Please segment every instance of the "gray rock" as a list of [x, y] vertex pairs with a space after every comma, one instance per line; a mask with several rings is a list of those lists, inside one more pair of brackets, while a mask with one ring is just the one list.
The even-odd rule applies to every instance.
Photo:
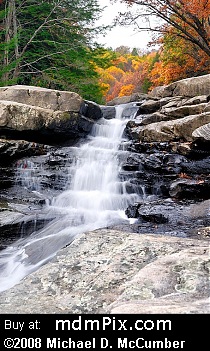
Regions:
[[141, 235], [118, 231], [103, 229], [81, 235], [68, 247], [60, 251], [52, 261], [44, 266], [37, 272], [33, 273], [13, 288], [0, 293], [0, 307], [1, 313], [36, 313], [40, 314], [47, 313], [158, 313], [210, 313], [209, 294], [209, 240], [201, 240], [185, 239], [156, 235]]
[[196, 96], [189, 99], [186, 99], [185, 102], [182, 102], [182, 105], [195, 105], [204, 103], [208, 103], [209, 99], [209, 96], [205, 95], [200, 95], [202, 96]]
[[151, 97], [159, 97], [157, 98], [163, 97], [174, 96], [193, 97], [203, 95], [207, 95], [207, 97], [210, 93], [210, 74], [208, 74], [203, 76], [188, 78], [184, 79], [170, 84], [166, 86], [158, 87], [156, 88], [150, 93]]
[[32, 86], [18, 85], [14, 85], [16, 86], [0, 87], [0, 100], [8, 101], [12, 101], [43, 108], [44, 109], [49, 109], [55, 111], [66, 111], [79, 112], [81, 105], [83, 101], [81, 97], [77, 93], [65, 91], [61, 91]]
[[116, 112], [116, 110], [114, 106], [101, 106], [101, 109], [103, 118], [108, 119], [110, 119], [115, 118]]
[[167, 116], [175, 118], [181, 118], [190, 115], [198, 114], [204, 112], [207, 105], [207, 103], [201, 103], [203, 104], [191, 105], [186, 105], [175, 108], [166, 106], [161, 109], [160, 112], [167, 115]]
[[193, 131], [192, 136], [195, 139], [201, 139], [199, 138], [206, 140], [206, 141], [210, 141], [210, 123], [206, 123], [208, 124], [205, 124], [198, 128]]
[[178, 139], [182, 139], [186, 141], [192, 141], [195, 136], [193, 138], [192, 134], [195, 130], [205, 124], [210, 123], [210, 112], [200, 114], [188, 116], [174, 120], [170, 121], [163, 121], [149, 124], [145, 126], [135, 127], [131, 129], [130, 133], [133, 138], [142, 141], [147, 142], [156, 141], [160, 142], [167, 141], [172, 141]]
[[[154, 112], [154, 113], [146, 115], [144, 115], [139, 125], [147, 125], [153, 123], [164, 121], [166, 121], [174, 119], [174, 118], [175, 117], [171, 116], [158, 112]], [[135, 120], [136, 123], [139, 120]]]
[[209, 112], [210, 110], [210, 103], [209, 101], [206, 107], [205, 106], [204, 112]]
[[[90, 132], [94, 121], [88, 118], [81, 116], [79, 112], [65, 111], [53, 111], [53, 110], [20, 103], [11, 101], [0, 101], [0, 133], [2, 133], [16, 136], [20, 131], [19, 138], [36, 141], [40, 142], [40, 136], [45, 136], [47, 137], [53, 136], [51, 140], [65, 137], [73, 140]], [[49, 141], [49, 137], [48, 140], [46, 138], [46, 145]]]
[[102, 114], [100, 107], [96, 103], [89, 101], [85, 101], [77, 94], [73, 92], [61, 91], [29, 86], [20, 86], [15, 86], [0, 88], [0, 135], [4, 134], [9, 140], [13, 137], [17, 139], [22, 139], [50, 144], [68, 140], [74, 142], [79, 138], [88, 134], [92, 128], [93, 124], [97, 119], [101, 118]]
[[143, 102], [144, 100], [151, 99], [148, 94], [138, 93], [134, 93], [129, 96], [117, 97], [112, 100], [108, 102], [107, 103], [108, 106], [113, 106], [121, 104], [126, 104], [126, 103], [138, 101], [139, 102]]
[[139, 110], [139, 113], [151, 113], [157, 111], [160, 107], [161, 105], [159, 100], [148, 100], [144, 102], [143, 102]]

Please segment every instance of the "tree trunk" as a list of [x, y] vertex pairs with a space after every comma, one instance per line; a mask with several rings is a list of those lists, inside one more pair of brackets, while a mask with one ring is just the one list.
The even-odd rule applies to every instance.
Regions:
[[12, 2], [12, 23], [13, 27], [14, 43], [15, 47], [14, 48], [16, 60], [16, 66], [13, 74], [13, 78], [17, 79], [19, 72], [19, 61], [18, 63], [19, 55], [18, 37], [18, 33], [17, 20], [16, 13], [15, 0], [11, 0]]
[[[4, 68], [5, 72], [3, 76], [3, 80], [5, 83], [9, 82], [11, 76], [9, 67], [10, 61], [10, 56], [15, 56], [16, 60], [19, 58], [18, 37], [17, 21], [16, 14], [15, 0], [7, 0], [5, 6], [5, 38], [4, 63]], [[17, 78], [18, 74], [18, 62], [17, 60], [17, 65], [14, 70], [13, 73], [13, 78]], [[11, 50], [10, 45], [11, 47], [11, 43], [12, 39], [14, 42], [13, 46], [12, 48], [12, 52], [14, 52], [10, 55]]]

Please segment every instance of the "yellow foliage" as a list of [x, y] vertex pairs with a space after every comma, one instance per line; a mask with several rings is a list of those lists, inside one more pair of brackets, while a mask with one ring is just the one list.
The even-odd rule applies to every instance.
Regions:
[[120, 91], [118, 96], [120, 97], [128, 95], [131, 95], [132, 94], [134, 89], [134, 85], [133, 84], [129, 84], [129, 85], [122, 86], [121, 90]]
[[115, 66], [112, 66], [106, 69], [107, 74], [110, 74], [111, 75], [118, 80], [120, 80], [120, 78], [124, 75], [124, 71], [121, 69]]

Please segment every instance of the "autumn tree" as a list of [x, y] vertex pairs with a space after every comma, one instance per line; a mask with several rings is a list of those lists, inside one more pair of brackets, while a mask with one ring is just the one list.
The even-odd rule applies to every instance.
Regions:
[[150, 70], [149, 77], [153, 87], [160, 85], [168, 84], [177, 80], [205, 74], [208, 74], [210, 71], [210, 57], [203, 51], [196, 46], [189, 42], [187, 42], [182, 38], [178, 37], [174, 34], [174, 30], [172, 27], [171, 33], [163, 36], [162, 39], [161, 48], [158, 55], [157, 60], [153, 66], [152, 70]]
[[[118, 96], [130, 95], [135, 92], [147, 92], [151, 84], [149, 77], [149, 73], [153, 67], [155, 60], [156, 52], [149, 53], [145, 54], [140, 54], [140, 51], [137, 49], [133, 51], [129, 48], [126, 49], [126, 53], [122, 55], [122, 50], [117, 48], [115, 51], [111, 51], [116, 54], [112, 58], [107, 66], [103, 68], [98, 66], [97, 68], [100, 78], [100, 84], [103, 90], [105, 99], [107, 102]], [[111, 58], [111, 55], [108, 56]]]
[[[167, 34], [170, 30], [171, 26], [176, 29], [176, 35], [188, 42], [189, 42], [210, 56], [210, 1], [208, 0], [152, 0], [148, 1], [140, 0], [122, 0], [122, 2], [127, 3], [130, 10], [125, 14], [121, 14], [120, 23], [124, 25], [135, 24], [138, 30], [145, 30], [163, 34]], [[135, 11], [132, 13], [132, 7], [135, 6]], [[154, 19], [155, 17], [159, 20], [158, 24]]]

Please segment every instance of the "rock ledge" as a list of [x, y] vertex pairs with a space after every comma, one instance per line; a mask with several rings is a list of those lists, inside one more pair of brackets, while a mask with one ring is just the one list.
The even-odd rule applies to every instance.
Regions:
[[158, 235], [142, 235], [112, 230], [103, 229], [87, 233], [80, 236], [69, 246], [61, 250], [53, 260], [38, 271], [25, 278], [20, 284], [0, 294], [0, 307], [1, 313], [106, 313], [143, 313], [147, 314], [154, 313], [210, 313], [209, 286], [209, 269], [210, 265], [209, 246], [209, 241], [178, 238]]

